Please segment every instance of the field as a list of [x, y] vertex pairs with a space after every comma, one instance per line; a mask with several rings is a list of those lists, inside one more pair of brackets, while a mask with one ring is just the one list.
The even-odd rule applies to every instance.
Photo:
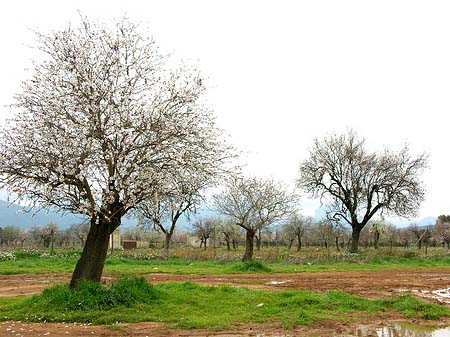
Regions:
[[363, 250], [359, 255], [308, 248], [299, 253], [276, 248], [266, 248], [257, 253], [255, 262], [245, 264], [239, 261], [241, 252], [229, 252], [219, 249], [215, 251], [183, 248], [174, 250], [169, 258], [156, 250], [119, 251], [109, 256], [105, 268], [103, 280], [104, 286], [98, 289], [87, 284], [86, 289], [75, 295], [64, 285], [68, 282], [79, 252], [75, 251], [57, 251], [53, 254], [33, 249], [0, 252], [0, 336], [37, 336], [49, 333], [53, 335], [89, 336], [93, 335], [114, 336], [315, 336], [351, 336], [360, 324], [372, 326], [398, 320], [416, 321], [426, 325], [445, 325], [450, 314], [450, 307], [443, 302], [446, 298], [437, 298], [431, 291], [450, 287], [450, 254], [445, 250], [436, 248], [425, 251], [397, 249], [391, 250]]

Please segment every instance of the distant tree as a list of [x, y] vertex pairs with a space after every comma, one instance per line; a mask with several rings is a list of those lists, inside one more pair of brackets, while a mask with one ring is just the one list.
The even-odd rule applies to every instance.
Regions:
[[243, 260], [251, 260], [253, 256], [254, 240], [257, 231], [262, 228], [288, 217], [295, 210], [296, 196], [288, 192], [285, 186], [270, 179], [246, 178], [233, 178], [228, 181], [224, 190], [214, 196], [214, 201], [218, 211], [227, 217], [237, 225], [243, 228], [246, 232], [246, 247]]
[[319, 241], [324, 248], [328, 249], [330, 245], [330, 242], [332, 242], [334, 234], [334, 223], [328, 219], [324, 218], [317, 223], [315, 225]]
[[138, 208], [138, 212], [142, 217], [144, 225], [148, 227], [150, 226], [160, 231], [164, 234], [164, 249], [168, 254], [171, 240], [175, 231], [177, 223], [181, 216], [184, 215], [188, 217], [195, 212], [202, 199], [201, 195], [201, 191], [212, 185], [215, 180], [213, 175], [206, 177], [199, 175], [190, 174], [190, 177], [176, 177], [173, 182], [164, 186], [165, 190], [161, 195], [157, 195], [152, 199], [148, 199], [141, 203]]
[[242, 234], [241, 232], [241, 228], [235, 225], [232, 221], [229, 220], [221, 222], [220, 230], [223, 236], [227, 246], [227, 250], [231, 250], [231, 246], [232, 246], [234, 250], [238, 248], [238, 243], [240, 239]]
[[23, 83], [23, 91], [16, 96], [17, 113], [9, 125], [2, 130], [0, 136], [0, 188], [5, 188], [43, 207], [53, 206], [63, 211], [84, 214], [89, 217], [90, 227], [82, 254], [75, 267], [70, 284], [74, 288], [81, 279], [100, 281], [108, 249], [109, 236], [121, 223], [122, 217], [131, 212], [143, 201], [158, 199], [175, 177], [204, 176], [214, 175], [229, 157], [229, 149], [224, 143], [210, 111], [204, 107], [201, 100], [205, 87], [198, 71], [189, 66], [170, 67], [152, 39], [140, 33], [138, 27], [127, 19], [120, 21], [112, 28], [83, 19], [79, 27], [71, 27], [45, 35], [38, 34], [38, 49], [44, 53], [45, 61], [36, 63], [32, 77]]
[[8, 246], [17, 246], [18, 243], [23, 241], [22, 240], [23, 235], [24, 237], [24, 233], [19, 227], [11, 226], [4, 226], [0, 231], [0, 242], [1, 244], [5, 244]]
[[42, 228], [41, 229], [39, 234], [42, 240], [43, 244], [45, 248], [51, 248], [51, 252], [52, 251], [54, 250], [54, 246], [55, 238], [58, 233], [59, 230], [57, 224], [53, 223], [54, 222], [49, 222], [47, 225]]
[[386, 227], [386, 226], [385, 222], [382, 220], [378, 220], [374, 221], [371, 221], [370, 224], [370, 232], [372, 233], [373, 237], [374, 248], [377, 249], [378, 249], [380, 238], [383, 232], [384, 234]]
[[419, 250], [423, 249], [422, 248], [422, 243], [429, 239], [429, 233], [427, 228], [425, 227], [420, 227], [415, 223], [411, 223], [408, 228], [408, 231], [413, 234], [413, 235], [415, 239], [415, 243], [414, 245], [418, 247]]
[[442, 244], [447, 246], [447, 249], [450, 249], [450, 222], [442, 222], [446, 220], [444, 219], [439, 219], [439, 217], [436, 226], [435, 224], [434, 230], [434, 234], [437, 240], [438, 240], [443, 243]]
[[297, 251], [300, 251], [302, 248], [302, 240], [306, 232], [311, 226], [312, 221], [312, 217], [306, 217], [300, 214], [295, 214], [291, 216], [284, 226], [283, 230], [288, 234], [288, 237], [292, 239], [288, 248], [290, 248], [294, 240], [297, 239]]
[[439, 215], [437, 219], [436, 224], [450, 223], [450, 215]]
[[319, 197], [329, 205], [331, 209], [330, 215], [340, 221], [344, 221], [352, 227], [352, 239], [351, 252], [357, 252], [361, 231], [373, 216], [379, 212], [401, 216], [412, 216], [416, 214], [420, 204], [424, 197], [424, 189], [421, 179], [421, 173], [427, 166], [427, 157], [424, 153], [413, 159], [406, 146], [397, 153], [387, 150], [381, 153], [370, 152], [365, 145], [365, 140], [359, 138], [352, 130], [346, 134], [340, 135], [333, 135], [322, 140], [316, 139], [310, 153], [309, 158], [303, 161], [300, 166], [300, 176], [297, 184], [313, 197]]
[[394, 226], [391, 224], [387, 223], [385, 226], [384, 232], [385, 234], [385, 239], [389, 245], [390, 249], [392, 250], [397, 238], [397, 232], [395, 226]]
[[192, 225], [195, 234], [201, 241], [200, 246], [201, 248], [203, 244], [203, 246], [206, 251], [207, 246], [207, 242], [213, 233], [215, 229], [216, 224], [219, 222], [217, 219], [211, 218], [202, 218], [198, 220]]
[[79, 242], [81, 246], [84, 246], [86, 241], [87, 236], [89, 232], [90, 226], [91, 225], [85, 222], [81, 222], [83, 223], [76, 224], [72, 224], [69, 228], [69, 229]]
[[396, 235], [401, 245], [402, 245], [406, 250], [412, 240], [411, 232], [406, 228], [399, 228], [401, 229], [396, 229]]

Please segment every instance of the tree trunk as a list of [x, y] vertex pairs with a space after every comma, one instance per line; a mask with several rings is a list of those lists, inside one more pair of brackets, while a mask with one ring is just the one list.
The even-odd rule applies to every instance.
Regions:
[[246, 230], [246, 241], [245, 252], [243, 256], [242, 261], [247, 261], [252, 259], [253, 255], [254, 241], [255, 231], [253, 230]]
[[301, 236], [299, 235], [297, 235], [298, 243], [297, 247], [297, 251], [301, 251], [302, 245]]
[[[98, 282], [100, 282], [101, 277], [108, 250], [109, 236], [116, 227], [110, 222], [106, 222], [102, 217], [97, 225], [95, 216], [91, 220], [90, 230], [87, 236], [85, 245], [81, 256], [77, 263], [71, 279], [70, 286], [72, 288], [76, 287], [80, 280], [88, 280]], [[120, 217], [117, 221], [120, 223]]]
[[288, 246], [288, 250], [290, 250], [292, 246], [294, 239], [289, 239], [288, 242], [289, 240]]
[[378, 249], [378, 245], [380, 236], [380, 233], [377, 229], [374, 234], [374, 248], [377, 249]]
[[336, 248], [338, 252], [340, 251], [339, 242], [339, 237], [337, 236], [336, 235], [335, 240]]
[[172, 237], [172, 233], [169, 231], [168, 230], [165, 234], [164, 246], [164, 250], [166, 254], [169, 252], [171, 237]]
[[261, 232], [260, 229], [258, 234], [260, 235], [255, 235], [256, 239], [256, 247], [258, 251], [260, 250], [261, 246]]
[[231, 250], [230, 241], [229, 239], [225, 238], [226, 243], [227, 247], [227, 251], [230, 251]]
[[359, 241], [361, 229], [353, 228], [352, 233], [352, 237], [350, 251], [352, 253], [358, 253]]

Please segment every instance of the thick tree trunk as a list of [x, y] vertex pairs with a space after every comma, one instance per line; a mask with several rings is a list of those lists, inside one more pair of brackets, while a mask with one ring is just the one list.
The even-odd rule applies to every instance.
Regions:
[[246, 230], [246, 241], [245, 252], [243, 256], [242, 261], [246, 261], [251, 260], [253, 256], [254, 240], [255, 235], [255, 231], [251, 230]]
[[170, 231], [168, 231], [165, 233], [164, 244], [164, 249], [165, 253], [168, 253], [169, 251], [170, 245], [172, 234]]
[[352, 237], [350, 251], [352, 253], [358, 253], [359, 241], [361, 229], [355, 228], [353, 228], [352, 233]]
[[81, 256], [77, 263], [71, 279], [70, 286], [72, 288], [76, 287], [78, 282], [81, 280], [88, 280], [98, 282], [100, 282], [101, 277], [108, 250], [109, 236], [115, 228], [111, 222], [101, 221], [97, 224], [95, 216], [91, 220], [91, 224], [89, 232], [87, 236], [85, 245]]

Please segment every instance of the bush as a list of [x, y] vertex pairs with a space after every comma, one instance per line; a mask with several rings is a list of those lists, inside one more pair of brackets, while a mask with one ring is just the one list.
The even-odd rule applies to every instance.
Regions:
[[39, 307], [50, 307], [54, 310], [73, 311], [107, 310], [117, 306], [131, 307], [140, 303], [149, 303], [160, 297], [159, 292], [143, 278], [133, 278], [129, 279], [119, 279], [110, 286], [105, 286], [95, 282], [87, 281], [81, 281], [77, 289], [71, 289], [66, 285], [60, 285], [45, 289], [41, 295], [34, 296], [31, 300], [33, 305]]

